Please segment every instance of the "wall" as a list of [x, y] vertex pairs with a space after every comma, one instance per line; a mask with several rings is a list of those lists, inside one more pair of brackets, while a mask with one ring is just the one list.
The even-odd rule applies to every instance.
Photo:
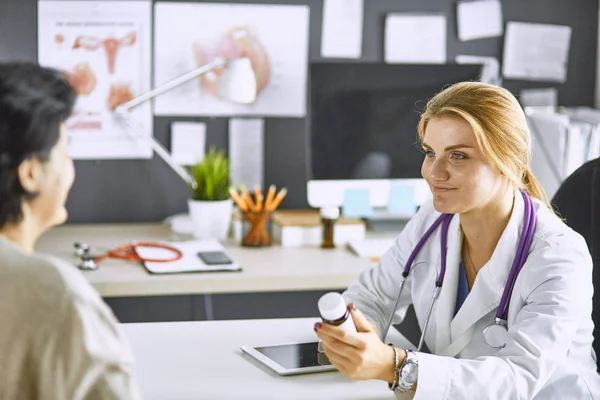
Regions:
[[[105, 222], [156, 221], [178, 212], [186, 211], [187, 187], [157, 156], [150, 160], [100, 161], [76, 161], [77, 178], [68, 201], [69, 222]], [[596, 62], [598, 34], [598, 0], [506, 0], [502, 2], [505, 21], [522, 21], [571, 25], [572, 33], [567, 84], [558, 85], [560, 105], [594, 105]], [[306, 207], [306, 126], [304, 118], [268, 118], [265, 123], [265, 185], [287, 186], [290, 194], [281, 207], [294, 208]], [[458, 53], [501, 57], [503, 38], [498, 38], [461, 42], [457, 39], [456, 18], [456, 2], [449, 0], [365, 0], [363, 51], [363, 60], [376, 61], [382, 60], [384, 19], [387, 12], [440, 12], [448, 15], [448, 59], [452, 60]], [[35, 61], [37, 52], [36, 12], [37, 4], [34, 0], [0, 0], [0, 61], [17, 59]], [[322, 0], [242, 1], [237, 3], [262, 3], [305, 4], [310, 6], [310, 42], [309, 57], [311, 61], [320, 60], [320, 49]], [[223, 118], [179, 118], [176, 120], [205, 121], [208, 129], [207, 146], [213, 145], [227, 149], [227, 120]], [[170, 124], [173, 118], [155, 118], [154, 131], [157, 138], [166, 146], [170, 143]], [[539, 83], [505, 80], [505, 86], [516, 94], [522, 88], [545, 87], [549, 83]]]

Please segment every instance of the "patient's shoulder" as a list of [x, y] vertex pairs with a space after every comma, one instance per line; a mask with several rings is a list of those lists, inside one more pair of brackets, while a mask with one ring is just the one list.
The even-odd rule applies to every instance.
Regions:
[[83, 273], [74, 264], [70, 264], [59, 258], [48, 254], [38, 253], [33, 257], [40, 262], [41, 271], [41, 276], [55, 282], [55, 290], [61, 290], [64, 296], [72, 301], [80, 302], [95, 305], [102, 302], [101, 297], [85, 277]]
[[30, 312], [41, 317], [46, 316], [50, 317], [62, 312], [68, 304], [78, 303], [95, 307], [103, 307], [103, 302], [99, 295], [78, 268], [54, 256], [41, 253], [28, 254], [21, 251], [6, 241], [0, 241], [0, 299], [7, 302], [24, 313]]

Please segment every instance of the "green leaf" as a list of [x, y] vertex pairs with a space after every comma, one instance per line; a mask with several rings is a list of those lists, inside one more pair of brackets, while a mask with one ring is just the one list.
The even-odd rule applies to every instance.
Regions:
[[229, 162], [223, 150], [217, 151], [212, 145], [208, 153], [206, 153], [204, 159], [195, 165], [191, 167], [191, 173], [197, 184], [197, 188], [191, 192], [194, 200], [209, 201], [218, 201], [230, 198], [229, 189], [230, 185], [229, 178], [230, 173]]

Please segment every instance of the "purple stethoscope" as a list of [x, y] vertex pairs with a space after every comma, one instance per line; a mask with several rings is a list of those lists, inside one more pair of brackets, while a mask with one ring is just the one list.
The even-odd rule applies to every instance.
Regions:
[[[516, 279], [526, 260], [532, 243], [536, 226], [536, 217], [533, 202], [525, 192], [521, 191], [525, 203], [524, 222], [518, 246], [496, 315], [494, 322], [486, 327], [483, 332], [483, 337], [486, 344], [493, 348], [500, 349], [505, 346], [508, 334], [507, 322], [509, 301]], [[435, 284], [436, 285], [426, 318], [417, 350], [420, 351], [423, 345], [426, 331], [435, 302], [438, 297], [442, 287], [446, 269], [447, 237], [449, 226], [454, 214], [441, 214], [422, 237], [410, 255], [403, 271], [399, 291], [395, 304], [389, 317], [386, 327], [383, 331], [383, 342], [392, 322], [394, 314], [399, 302], [404, 285], [416, 257], [430, 237], [440, 224], [442, 225], [441, 240], [441, 269]]]

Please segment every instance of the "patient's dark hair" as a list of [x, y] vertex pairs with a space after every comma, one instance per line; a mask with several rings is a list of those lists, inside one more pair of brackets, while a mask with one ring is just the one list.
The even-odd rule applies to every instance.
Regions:
[[50, 68], [45, 68], [33, 63], [14, 62], [10, 63], [0, 63], [0, 228], [6, 224], [19, 222], [22, 217], [22, 200], [36, 195], [26, 191], [22, 186], [17, 174], [18, 167], [25, 159], [35, 156], [43, 161], [47, 161], [53, 148], [57, 143], [60, 136], [60, 125], [71, 115], [76, 97], [76, 93], [61, 72]]

